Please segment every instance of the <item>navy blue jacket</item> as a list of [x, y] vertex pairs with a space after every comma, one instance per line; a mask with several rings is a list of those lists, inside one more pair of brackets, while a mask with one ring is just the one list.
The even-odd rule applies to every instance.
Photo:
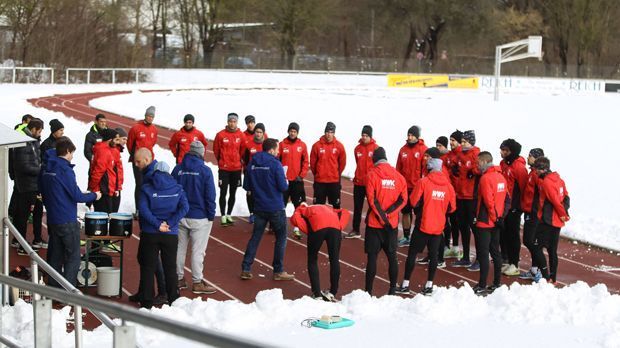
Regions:
[[262, 212], [275, 212], [284, 209], [284, 205], [282, 195], [288, 188], [288, 183], [281, 162], [274, 156], [266, 152], [258, 152], [253, 157], [246, 169], [247, 174], [245, 177], [243, 187], [246, 191], [250, 191], [253, 196], [255, 205], [255, 210]]
[[216, 203], [215, 202], [216, 196], [214, 180], [211, 169], [205, 164], [203, 158], [188, 153], [184, 157], [181, 163], [176, 166], [172, 171], [172, 175], [183, 188], [186, 193], [189, 204], [189, 210], [185, 217], [193, 219], [205, 219], [214, 220]]
[[151, 178], [155, 171], [155, 165], [157, 164], [157, 160], [153, 160], [149, 165], [142, 170], [143, 179], [142, 184], [146, 184], [150, 182]]
[[[142, 233], [161, 233], [174, 235], [178, 234], [179, 222], [189, 210], [188, 200], [183, 189], [170, 174], [156, 170], [150, 177], [149, 182], [142, 186], [139, 202], [139, 222]], [[160, 232], [159, 227], [164, 220], [170, 227], [170, 232]]]
[[65, 159], [57, 156], [55, 149], [50, 149], [46, 152], [47, 162], [47, 166], [42, 172], [40, 179], [40, 189], [47, 212], [47, 220], [48, 224], [63, 224], [77, 222], [77, 202], [93, 202], [96, 198], [96, 193], [91, 193], [83, 194], [77, 184], [76, 177], [73, 168], [75, 166]]

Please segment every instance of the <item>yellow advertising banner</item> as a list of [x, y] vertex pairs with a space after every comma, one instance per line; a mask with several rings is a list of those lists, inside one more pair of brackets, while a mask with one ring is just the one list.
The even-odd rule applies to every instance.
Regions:
[[479, 77], [470, 76], [433, 75], [422, 75], [400, 74], [388, 74], [388, 87], [406, 87], [429, 88], [454, 88], [477, 89], [479, 84]]

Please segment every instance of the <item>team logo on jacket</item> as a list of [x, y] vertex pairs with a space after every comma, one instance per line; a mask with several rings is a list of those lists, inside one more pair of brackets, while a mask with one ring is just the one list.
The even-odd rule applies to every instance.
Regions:
[[229, 139], [228, 138], [224, 138], [223, 141], [223, 143], [229, 143]]
[[383, 179], [381, 180], [382, 186], [383, 188], [390, 189], [394, 189], [396, 185], [395, 184], [395, 180], [391, 179]]
[[375, 151], [369, 151], [368, 153], [368, 157], [372, 157], [374, 152]]
[[356, 152], [356, 156], [358, 157], [362, 157], [364, 155], [360, 152]]
[[505, 190], [505, 184], [503, 183], [498, 183], [497, 186], [497, 192], [504, 192]]
[[559, 193], [562, 197], [564, 194], [564, 189], [565, 188], [561, 187], [559, 189]]
[[414, 156], [417, 160], [420, 156], [420, 153], [418, 152], [416, 152]]
[[333, 147], [332, 152], [333, 154], [337, 154], [338, 153], [338, 149], [334, 148]]
[[139, 135], [140, 138], [145, 138], [146, 136], [147, 135], [143, 132], [140, 132]]
[[289, 148], [288, 147], [284, 147], [283, 149], [283, 153], [289, 153]]
[[185, 142], [188, 140], [185, 138], [181, 138], [180, 142], [181, 140], [181, 142]]
[[407, 158], [408, 156], [406, 152], [402, 152], [401, 154], [401, 158]]
[[297, 148], [297, 152], [300, 152], [301, 153], [303, 149], [301, 146], [298, 146]]
[[240, 143], [241, 139], [240, 138], [236, 138], [235, 141], [236, 143]]
[[325, 149], [324, 148], [320, 148], [319, 151], [320, 154], [324, 154], [325, 153]]
[[251, 147], [250, 152], [254, 154], [255, 153], [257, 152], [256, 148], [252, 148]]
[[470, 167], [471, 166], [471, 162], [469, 159], [466, 163], [466, 167]]
[[443, 201], [445, 197], [445, 193], [446, 192], [442, 191], [433, 190], [432, 193], [432, 199], [435, 200], [441, 200]]

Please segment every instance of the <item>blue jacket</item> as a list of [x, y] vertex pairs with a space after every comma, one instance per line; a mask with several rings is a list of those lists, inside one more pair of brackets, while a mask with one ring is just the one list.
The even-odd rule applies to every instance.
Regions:
[[284, 209], [284, 206], [282, 194], [288, 189], [288, 183], [281, 162], [274, 156], [266, 152], [258, 152], [253, 157], [247, 167], [243, 187], [246, 191], [250, 191], [254, 198], [255, 210], [262, 212], [275, 212]]
[[157, 164], [157, 160], [153, 160], [149, 165], [142, 170], [143, 179], [142, 183], [143, 185], [149, 183], [155, 171], [155, 165]]
[[75, 166], [65, 159], [57, 156], [55, 149], [50, 149], [46, 152], [47, 164], [40, 177], [40, 189], [47, 212], [47, 220], [48, 224], [63, 224], [77, 222], [77, 202], [93, 202], [96, 198], [96, 193], [91, 193], [83, 194], [77, 184], [76, 177], [73, 168]]
[[181, 163], [176, 166], [172, 171], [172, 175], [183, 188], [186, 193], [189, 204], [189, 210], [185, 217], [193, 219], [205, 219], [214, 220], [216, 203], [215, 205], [216, 194], [213, 175], [211, 169], [205, 164], [203, 159], [197, 156], [190, 154], [186, 154]]
[[162, 222], [167, 222], [170, 227], [171, 232], [164, 232], [168, 234], [174, 235], [178, 234], [179, 221], [185, 216], [189, 209], [188, 201], [182, 187], [178, 184], [170, 174], [164, 172], [156, 171], [151, 175], [148, 183], [142, 186], [139, 201], [139, 220], [141, 231], [145, 233], [164, 233], [158, 230]]

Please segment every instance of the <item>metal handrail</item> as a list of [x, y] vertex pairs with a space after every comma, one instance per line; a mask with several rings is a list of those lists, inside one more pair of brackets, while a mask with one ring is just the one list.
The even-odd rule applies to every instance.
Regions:
[[72, 293], [67, 293], [59, 289], [47, 286], [36, 284], [9, 276], [0, 275], [0, 283], [3, 284], [37, 293], [43, 296], [70, 304], [93, 309], [121, 318], [121, 319], [166, 332], [190, 340], [220, 347], [270, 347], [270, 345], [247, 339], [235, 337], [231, 335], [204, 328], [188, 323], [183, 323], [117, 303], [103, 300], [85, 295], [79, 295]]
[[[26, 252], [31, 260], [32, 274], [33, 282], [38, 283], [38, 267], [40, 267], [61, 286], [67, 291], [71, 293], [83, 296], [83, 293], [75, 287], [69, 282], [36, 253], [7, 217], [3, 219], [4, 225]], [[82, 309], [79, 305], [74, 308], [74, 319], [75, 317], [74, 327], [76, 338], [75, 344], [78, 348], [82, 346]], [[116, 325], [108, 315], [95, 311], [91, 311], [95, 317], [107, 327], [112, 330]], [[5, 248], [4, 258], [5, 270], [8, 270], [8, 252], [8, 248]], [[9, 238], [7, 234], [4, 238], [5, 245], [8, 245]], [[8, 273], [4, 275], [8, 276]]]

